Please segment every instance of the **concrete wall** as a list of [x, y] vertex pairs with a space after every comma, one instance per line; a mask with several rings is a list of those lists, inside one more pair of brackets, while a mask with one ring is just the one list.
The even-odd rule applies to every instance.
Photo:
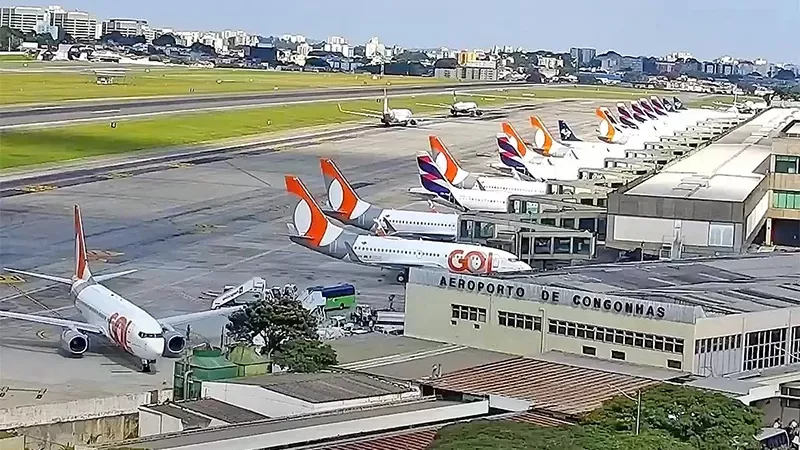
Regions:
[[24, 436], [15, 436], [17, 437], [0, 438], [0, 450], [25, 450], [24, 443], [25, 445]]
[[[85, 444], [89, 445], [94, 444], [109, 443], [137, 437], [138, 433], [138, 414], [126, 414], [115, 416], [98, 418], [20, 428], [16, 429], [19, 434], [25, 436], [27, 448], [38, 448], [42, 444], [52, 443], [62, 445], [69, 444]], [[52, 448], [61, 448], [57, 445]]]
[[259, 386], [220, 382], [203, 382], [202, 393], [203, 397], [209, 397], [251, 410], [272, 418], [283, 417], [295, 415], [377, 405], [404, 400], [418, 398], [422, 395], [419, 390], [403, 393], [331, 402], [313, 403], [285, 395]]
[[[482, 349], [526, 356], [531, 356], [552, 350], [582, 355], [584, 346], [594, 347], [598, 358], [611, 359], [611, 350], [625, 352], [626, 361], [667, 369], [667, 360], [680, 360], [684, 370], [690, 370], [694, 345], [694, 325], [664, 320], [656, 320], [575, 308], [569, 306], [537, 303], [503, 297], [441, 289], [409, 283], [406, 292], [406, 321], [404, 334], [410, 337], [469, 346]], [[684, 339], [684, 349], [682, 354], [647, 349], [549, 333], [548, 328], [548, 319], [554, 319]], [[542, 331], [515, 328], [499, 325], [498, 311], [511, 312], [539, 317], [542, 322]], [[486, 309], [486, 323], [451, 318], [451, 304], [473, 306]]]
[[90, 419], [127, 414], [138, 414], [138, 408], [143, 405], [157, 403], [172, 399], [172, 389], [146, 392], [136, 394], [128, 394], [110, 397], [77, 400], [69, 402], [22, 406], [14, 408], [0, 408], [0, 430], [48, 424]]
[[183, 431], [183, 425], [180, 419], [143, 408], [140, 408], [138, 416], [139, 423], [138, 434], [139, 437], [175, 432]]

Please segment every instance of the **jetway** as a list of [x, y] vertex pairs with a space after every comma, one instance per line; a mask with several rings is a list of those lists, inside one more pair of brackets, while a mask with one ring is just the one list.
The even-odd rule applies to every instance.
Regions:
[[576, 260], [590, 260], [595, 257], [597, 239], [593, 232], [576, 229], [569, 229], [535, 223], [536, 214], [527, 216], [531, 219], [526, 221], [520, 220], [520, 214], [491, 214], [466, 213], [459, 216], [458, 225], [458, 241], [484, 245], [504, 250], [512, 253], [535, 269], [547, 270], [569, 265]]

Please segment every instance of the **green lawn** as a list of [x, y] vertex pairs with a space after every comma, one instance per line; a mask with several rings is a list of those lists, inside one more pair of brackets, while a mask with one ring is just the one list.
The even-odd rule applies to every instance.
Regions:
[[[0, 131], [2, 146], [0, 153], [0, 169], [45, 163], [59, 162], [79, 158], [127, 153], [132, 151], [195, 144], [229, 138], [241, 137], [323, 125], [358, 121], [366, 118], [340, 113], [334, 102], [276, 106], [264, 108], [188, 114], [176, 116], [163, 115], [156, 118], [119, 121], [113, 129], [108, 122], [41, 129]], [[419, 115], [446, 111], [415, 105], [419, 102], [436, 104], [452, 102], [452, 97], [447, 95], [432, 96], [400, 97], [389, 101], [393, 108], [409, 108]], [[381, 110], [381, 104], [375, 100], [342, 102], [343, 108], [357, 111], [362, 109]], [[509, 103], [509, 99], [476, 99], [482, 107]]]
[[91, 66], [81, 69], [68, 70], [42, 64], [36, 64], [28, 68], [40, 71], [18, 69], [0, 71], [0, 104], [14, 104], [47, 103], [68, 100], [147, 96], [205, 94], [241, 92], [272, 92], [276, 89], [309, 89], [345, 86], [377, 86], [439, 83], [446, 80], [427, 77], [410, 77], [388, 76], [381, 79], [373, 79], [371, 75], [358, 74], [283, 72], [248, 69], [166, 68], [157, 68], [128, 67], [124, 78], [114, 85], [98, 85]]
[[633, 100], [654, 95], [671, 97], [677, 93], [671, 91], [638, 89], [609, 86], [594, 86], [579, 85], [575, 86], [566, 86], [555, 88], [542, 88], [535, 91], [537, 97], [543, 99], [572, 98]]
[[6, 54], [0, 53], [0, 63], [17, 63], [33, 61], [33, 59], [26, 55], [20, 54]]

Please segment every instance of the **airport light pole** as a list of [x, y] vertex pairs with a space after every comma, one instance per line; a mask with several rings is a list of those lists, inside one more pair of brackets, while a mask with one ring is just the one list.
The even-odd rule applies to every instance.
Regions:
[[608, 385], [613, 389], [617, 391], [624, 396], [629, 399], [636, 402], [637, 406], [637, 409], [635, 423], [635, 435], [639, 435], [640, 431], [641, 406], [641, 389], [637, 389], [637, 394], [636, 398], [631, 396], [620, 389], [614, 386]]

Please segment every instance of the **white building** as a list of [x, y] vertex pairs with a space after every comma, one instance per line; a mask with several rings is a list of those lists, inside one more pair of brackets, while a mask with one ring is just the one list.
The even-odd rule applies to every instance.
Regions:
[[385, 45], [380, 42], [378, 37], [372, 37], [365, 45], [365, 54], [366, 58], [370, 58], [381, 57], [386, 56], [386, 49]]
[[148, 25], [147, 20], [133, 19], [110, 19], [102, 22], [102, 35], [117, 32], [124, 36], [144, 36], [147, 41], [151, 41], [154, 37], [154, 31]]
[[77, 11], [67, 11], [56, 5], [45, 8], [39, 7], [0, 7], [0, 26], [5, 26], [25, 32], [49, 32], [53, 34], [66, 33], [75, 38], [99, 38], [101, 30], [96, 19], [87, 12]]
[[21, 31], [25, 33], [30, 32], [37, 31], [37, 25], [44, 23], [46, 10], [40, 7], [10, 6], [12, 7], [0, 7], [0, 27], [7, 26], [13, 29]]
[[672, 52], [665, 55], [664, 59], [665, 61], [674, 62], [680, 60], [686, 60], [694, 58], [691, 52]]
[[293, 43], [305, 43], [307, 38], [303, 35], [299, 35], [285, 34], [280, 37], [281, 40]]
[[325, 51], [342, 53], [345, 56], [351, 56], [350, 48], [345, 38], [336, 36], [330, 36], [323, 47]]

